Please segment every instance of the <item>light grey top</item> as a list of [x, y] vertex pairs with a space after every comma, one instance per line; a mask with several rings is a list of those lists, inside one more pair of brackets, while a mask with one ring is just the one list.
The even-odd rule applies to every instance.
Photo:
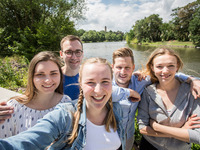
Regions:
[[[153, 84], [149, 86], [144, 90], [141, 101], [138, 108], [138, 119], [139, 129], [141, 129], [145, 127], [145, 126], [149, 126], [149, 120], [152, 119], [156, 121], [161, 124], [174, 127], [178, 127], [178, 128], [182, 127], [190, 115], [194, 114], [198, 114], [196, 115], [200, 116], [200, 99], [194, 100], [194, 98], [190, 91], [190, 85], [186, 83], [181, 83], [175, 102], [173, 108], [168, 112], [165, 107], [162, 100], [161, 96], [157, 93], [156, 88], [156, 84]], [[157, 149], [162, 150], [185, 150], [190, 149], [191, 145], [192, 144], [189, 143], [195, 143], [200, 144], [200, 128], [192, 130], [193, 129], [188, 129], [189, 134], [190, 142], [188, 143], [178, 140], [174, 138], [167, 138], [148, 136], [144, 135], [144, 138], [157, 148]]]

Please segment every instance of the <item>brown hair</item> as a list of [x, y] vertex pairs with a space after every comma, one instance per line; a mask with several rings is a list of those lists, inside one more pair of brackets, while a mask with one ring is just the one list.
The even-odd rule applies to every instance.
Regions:
[[[68, 140], [69, 144], [72, 144], [74, 140], [75, 140], [78, 135], [78, 125], [80, 117], [82, 110], [83, 99], [84, 99], [83, 95], [83, 91], [84, 90], [80, 89], [80, 93], [77, 105], [77, 110], [74, 114], [74, 118], [73, 116], [74, 122], [73, 120], [74, 124], [73, 129], [71, 135]], [[116, 132], [117, 128], [117, 125], [113, 110], [112, 98], [111, 97], [107, 103], [107, 105], [108, 111], [107, 116], [104, 120], [105, 126], [107, 132], [110, 132], [110, 125]], [[81, 83], [82, 77], [82, 73], [83, 69], [86, 64], [100, 63], [104, 64], [108, 66], [110, 71], [111, 71], [111, 77], [112, 75], [112, 69], [110, 65], [106, 59], [100, 58], [89, 58], [91, 59], [87, 59], [81, 66], [79, 73], [79, 83]]]
[[123, 47], [125, 48], [121, 48], [114, 51], [113, 54], [112, 61], [113, 59], [113, 64], [115, 64], [115, 59], [119, 57], [131, 57], [133, 65], [134, 65], [134, 57], [133, 53], [131, 49], [127, 47]]
[[60, 43], [61, 51], [63, 51], [63, 43], [66, 41], [74, 41], [78, 40], [81, 44], [81, 45], [83, 49], [83, 45], [82, 42], [78, 36], [70, 35], [68, 35], [63, 38], [62, 39]]
[[25, 96], [21, 96], [13, 97], [14, 98], [20, 103], [26, 104], [26, 103], [30, 102], [37, 93], [36, 90], [35, 86], [33, 82], [33, 78], [35, 70], [36, 65], [40, 62], [43, 61], [50, 61], [54, 62], [58, 66], [60, 74], [60, 83], [55, 92], [57, 92], [61, 94], [63, 94], [63, 81], [62, 83], [63, 77], [61, 67], [61, 63], [59, 57], [57, 55], [50, 51], [42, 51], [44, 52], [40, 52], [34, 56], [29, 65], [28, 74], [27, 88], [26, 89], [24, 93]]
[[150, 75], [152, 83], [158, 82], [158, 80], [154, 73], [152, 69], [153, 63], [154, 58], [158, 56], [165, 55], [163, 54], [168, 54], [172, 56], [175, 56], [177, 60], [178, 70], [182, 68], [183, 67], [183, 63], [181, 59], [178, 54], [175, 53], [174, 50], [170, 49], [171, 48], [162, 47], [160, 48], [158, 48], [153, 51], [150, 56], [147, 62], [146, 67], [146, 73]]

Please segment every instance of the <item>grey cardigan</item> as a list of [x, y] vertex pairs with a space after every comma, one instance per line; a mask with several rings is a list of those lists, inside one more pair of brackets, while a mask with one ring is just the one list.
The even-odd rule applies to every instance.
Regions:
[[[186, 83], [181, 83], [175, 102], [173, 107], [170, 112], [167, 112], [167, 111], [163, 103], [161, 98], [158, 94], [156, 90], [156, 84], [153, 84], [149, 86], [144, 90], [141, 101], [138, 108], [138, 121], [139, 129], [141, 129], [145, 127], [145, 126], [149, 126], [149, 120], [152, 119], [156, 121], [161, 124], [169, 126], [178, 127], [178, 128], [182, 127], [187, 120], [190, 115], [194, 114], [198, 114], [196, 115], [200, 116], [200, 99], [194, 100], [194, 98], [190, 91], [190, 85]], [[191, 149], [191, 143], [195, 143], [200, 144], [200, 130], [199, 128], [197, 129], [188, 129], [190, 141], [191, 142], [189, 143], [172, 138], [156, 137], [151, 136], [143, 135], [145, 139], [149, 142], [155, 147], [160, 150], [184, 150]]]

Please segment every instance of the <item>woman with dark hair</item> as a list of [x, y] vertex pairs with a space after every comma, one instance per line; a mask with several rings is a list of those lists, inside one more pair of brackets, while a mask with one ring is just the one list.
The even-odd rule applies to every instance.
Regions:
[[34, 56], [29, 65], [28, 76], [28, 80], [27, 87], [24, 94], [19, 96], [13, 97], [7, 102], [7, 106], [14, 106], [14, 112], [11, 117], [11, 118], [6, 120], [3, 124], [0, 124], [0, 138], [4, 138], [12, 136], [26, 130], [36, 124], [37, 120], [43, 117], [44, 115], [53, 110], [56, 105], [71, 100], [68, 96], [62, 94], [63, 92], [62, 72], [59, 58], [52, 52], [48, 51], [43, 51]]

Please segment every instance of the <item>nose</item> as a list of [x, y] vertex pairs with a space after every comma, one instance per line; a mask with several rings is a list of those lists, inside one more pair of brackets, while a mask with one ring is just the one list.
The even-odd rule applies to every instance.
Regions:
[[45, 82], [49, 83], [49, 81], [50, 83], [52, 79], [51, 78], [48, 74], [45, 78]]
[[101, 92], [101, 88], [102, 89], [100, 84], [96, 84], [95, 89], [94, 87], [94, 92], [98, 94], [102, 93]]
[[125, 68], [122, 68], [120, 71], [120, 73], [124, 74], [125, 72]]
[[162, 72], [168, 72], [169, 69], [167, 67], [163, 67]]
[[72, 52], [71, 58], [76, 58], [75, 52]]

